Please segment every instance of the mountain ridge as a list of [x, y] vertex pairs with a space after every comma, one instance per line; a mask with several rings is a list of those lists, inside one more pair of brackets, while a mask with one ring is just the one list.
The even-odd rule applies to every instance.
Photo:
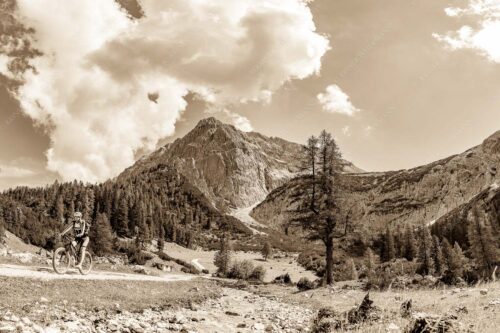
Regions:
[[[160, 148], [124, 171], [118, 178], [125, 178], [142, 170], [149, 165], [161, 163], [167, 163], [174, 166], [209, 198], [215, 207], [225, 212], [249, 207], [263, 200], [270, 191], [292, 178], [299, 172], [299, 161], [297, 157], [301, 153], [302, 145], [276, 137], [269, 137], [257, 132], [243, 132], [212, 117], [201, 120], [192, 130], [183, 137]], [[349, 171], [358, 172], [361, 170], [349, 162]]]
[[[352, 218], [357, 221], [365, 221], [363, 227], [373, 230], [381, 231], [389, 224], [414, 224], [431, 222], [449, 213], [459, 206], [468, 202], [476, 195], [493, 184], [500, 182], [500, 176], [497, 171], [500, 167], [500, 130], [487, 137], [480, 145], [471, 148], [460, 154], [456, 154], [428, 164], [409, 169], [384, 172], [372, 172], [343, 175], [347, 190], [348, 201], [353, 202], [360, 206], [354, 210]], [[282, 186], [277, 188], [268, 195], [265, 200], [255, 207], [250, 214], [258, 223], [266, 223], [270, 228], [281, 229], [287, 224], [287, 212], [293, 209], [296, 205], [291, 195], [295, 187], [300, 185], [301, 177], [297, 177]]]

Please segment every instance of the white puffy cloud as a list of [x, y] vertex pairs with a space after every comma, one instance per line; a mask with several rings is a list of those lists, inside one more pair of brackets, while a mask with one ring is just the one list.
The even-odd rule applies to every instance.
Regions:
[[467, 8], [445, 8], [446, 15], [459, 18], [466, 15], [477, 18], [478, 22], [476, 27], [465, 25], [456, 31], [445, 33], [447, 34], [432, 34], [436, 39], [444, 43], [452, 50], [463, 49], [471, 49], [476, 51], [494, 62], [500, 63], [500, 0], [472, 0]]
[[239, 114], [231, 112], [228, 112], [227, 115], [228, 115], [230, 119], [232, 124], [238, 129], [244, 132], [249, 132], [253, 131], [253, 128], [249, 119]]
[[[48, 169], [59, 173], [64, 180], [76, 179], [98, 181], [114, 176], [134, 162], [135, 153], [140, 150], [153, 150], [160, 139], [174, 133], [176, 123], [187, 104], [184, 97], [194, 91], [209, 103], [220, 106], [254, 100], [269, 100], [272, 93], [288, 80], [301, 79], [319, 72], [323, 55], [329, 48], [328, 40], [316, 32], [312, 15], [305, 1], [299, 0], [169, 0], [141, 0], [144, 17], [134, 20], [113, 0], [62, 0], [40, 1], [18, 0], [18, 18], [27, 26], [34, 28], [33, 43], [44, 54], [30, 61], [37, 70], [24, 73], [24, 84], [15, 92], [24, 112], [40, 124], [46, 125], [51, 141], [51, 148], [47, 151]], [[247, 118], [233, 115], [233, 123], [243, 129], [252, 130]]]
[[326, 91], [317, 95], [318, 100], [322, 106], [323, 110], [330, 113], [337, 113], [346, 115], [351, 116], [360, 110], [352, 104], [348, 95], [342, 91], [340, 87], [334, 84], [333, 84], [326, 87]]

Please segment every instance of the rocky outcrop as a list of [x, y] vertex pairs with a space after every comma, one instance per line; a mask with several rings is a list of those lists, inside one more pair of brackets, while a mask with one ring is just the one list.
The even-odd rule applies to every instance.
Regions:
[[[303, 146], [275, 137], [268, 137], [255, 132], [246, 133], [238, 130], [232, 125], [224, 124], [214, 118], [208, 118], [200, 121], [194, 129], [185, 136], [141, 159], [133, 166], [124, 171], [119, 177], [127, 177], [153, 165], [161, 163], [167, 163], [174, 166], [212, 202], [216, 208], [226, 212], [233, 209], [248, 207], [263, 200], [270, 191], [283, 184], [296, 175], [299, 169], [298, 157]], [[353, 165], [349, 164], [349, 171], [359, 171]]]
[[[342, 178], [342, 187], [346, 196], [346, 206], [353, 209], [351, 216], [354, 221], [361, 223], [369, 231], [380, 230], [388, 224], [431, 224], [441, 217], [449, 213], [459, 206], [468, 202], [485, 189], [500, 183], [500, 130], [487, 139], [480, 145], [464, 152], [426, 165], [407, 170], [373, 173], [345, 174]], [[263, 202], [254, 208], [251, 214], [257, 221], [275, 228], [281, 228], [288, 220], [287, 212], [293, 209], [297, 203], [292, 196], [296, 187], [301, 186], [304, 177], [296, 177], [282, 186], [272, 191]]]

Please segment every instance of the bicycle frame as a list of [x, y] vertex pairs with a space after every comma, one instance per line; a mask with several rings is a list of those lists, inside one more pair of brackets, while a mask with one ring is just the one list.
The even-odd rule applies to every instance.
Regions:
[[81, 244], [79, 243], [78, 242], [76, 247], [73, 243], [73, 240], [69, 237], [66, 236], [67, 241], [63, 246], [68, 254], [70, 254], [70, 255], [73, 260], [73, 266], [74, 264], [74, 263], [78, 262], [78, 254], [80, 253], [81, 249]]

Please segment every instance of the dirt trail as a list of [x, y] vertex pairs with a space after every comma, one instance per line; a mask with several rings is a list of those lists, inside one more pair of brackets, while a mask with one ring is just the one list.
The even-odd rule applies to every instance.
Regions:
[[35, 267], [15, 265], [0, 264], [0, 276], [15, 277], [23, 277], [48, 280], [74, 279], [81, 280], [118, 280], [141, 281], [153, 281], [164, 282], [185, 281], [193, 279], [193, 276], [187, 275], [166, 273], [159, 276], [154, 276], [101, 271], [94, 271], [87, 275], [81, 275], [75, 270], [71, 270], [66, 274], [60, 275], [55, 273], [52, 268], [44, 267]]

